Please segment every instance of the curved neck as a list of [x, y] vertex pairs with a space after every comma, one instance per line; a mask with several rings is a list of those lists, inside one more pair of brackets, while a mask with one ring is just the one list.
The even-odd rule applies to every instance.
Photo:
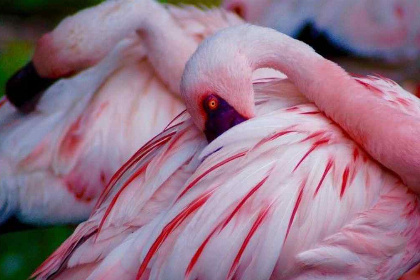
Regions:
[[[238, 52], [242, 53], [249, 62], [253, 70], [264, 67], [270, 67], [285, 73], [301, 92], [305, 96], [344, 130], [375, 159], [385, 166], [393, 171], [409, 186], [420, 194], [420, 140], [420, 115], [411, 115], [406, 113], [398, 107], [392, 106], [381, 94], [377, 95], [373, 94], [369, 88], [362, 85], [344, 71], [341, 67], [317, 54], [309, 47], [301, 42], [270, 29], [252, 26], [246, 26], [241, 32], [230, 32], [238, 46]], [[401, 97], [405, 96], [404, 91], [400, 89]]]
[[44, 78], [59, 78], [72, 75], [96, 64], [101, 60], [122, 40], [133, 34], [136, 30], [140, 30], [144, 41], [146, 53], [159, 76], [169, 87], [174, 92], [179, 93], [179, 83], [184, 66], [190, 56], [197, 47], [197, 43], [181, 29], [164, 6], [152, 0], [136, 0], [132, 1], [119, 0], [115, 1], [106, 1], [94, 7], [86, 9], [64, 20], [51, 32], [43, 36], [38, 42], [33, 58], [34, 67], [39, 75]]
[[254, 39], [241, 46], [242, 50], [248, 59], [253, 71], [260, 68], [272, 68], [285, 74], [292, 81], [302, 94], [317, 105], [321, 110], [334, 119], [335, 111], [331, 109], [330, 104], [331, 100], [344, 101], [339, 99], [346, 96], [343, 94], [337, 94], [339, 88], [348, 87], [357, 87], [359, 86], [341, 67], [317, 54], [313, 49], [304, 43], [271, 29], [265, 29], [263, 33], [258, 27], [251, 26], [248, 30], [247, 36]]
[[147, 56], [154, 68], [154, 69], [164, 83], [169, 87], [171, 91], [179, 95], [181, 78], [187, 61], [197, 48], [198, 43], [182, 29], [168, 11], [161, 4], [153, 3], [154, 5], [149, 11], [150, 16], [146, 18], [137, 30], [139, 36], [143, 39], [147, 52]]

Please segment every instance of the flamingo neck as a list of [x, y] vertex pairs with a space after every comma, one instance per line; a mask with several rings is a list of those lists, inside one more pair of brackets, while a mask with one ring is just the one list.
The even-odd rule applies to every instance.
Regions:
[[344, 87], [353, 87], [358, 85], [342, 68], [316, 53], [312, 48], [305, 44], [288, 36], [271, 29], [265, 28], [265, 33], [258, 27], [254, 29], [252, 25], [247, 36], [253, 39], [240, 46], [241, 50], [245, 55], [249, 61], [252, 71], [262, 68], [272, 68], [285, 74], [292, 81], [302, 94], [315, 104], [331, 118], [335, 119], [336, 113], [335, 107], [331, 107], [331, 102], [340, 102], [347, 97], [338, 90]]
[[147, 52], [148, 58], [159, 77], [169, 88], [175, 94], [180, 95], [180, 83], [185, 65], [199, 44], [185, 32], [163, 6], [157, 3], [153, 3], [153, 7], [149, 10], [152, 17], [147, 17], [142, 23], [137, 32], [144, 42]]
[[323, 58], [306, 45], [285, 35], [266, 28], [248, 26], [246, 35], [238, 33], [239, 50], [246, 56], [253, 70], [264, 67], [270, 67], [285, 73], [301, 92], [305, 96], [344, 130], [376, 160], [393, 171], [410, 187], [420, 194], [420, 142], [420, 116], [413, 116], [406, 114], [399, 109], [390, 105], [385, 98], [374, 95], [370, 90], [358, 83], [340, 67], [334, 63]]
[[43, 36], [38, 42], [33, 59], [33, 64], [38, 74], [44, 78], [59, 78], [69, 76], [94, 65], [100, 61], [122, 40], [133, 34], [135, 30], [139, 30], [144, 40], [141, 43], [155, 70], [162, 80], [175, 93], [179, 93], [179, 82], [185, 63], [197, 46], [197, 44], [193, 39], [186, 35], [163, 5], [152, 0], [138, 0], [134, 1], [106, 1], [94, 7], [82, 11], [64, 20], [51, 32]]

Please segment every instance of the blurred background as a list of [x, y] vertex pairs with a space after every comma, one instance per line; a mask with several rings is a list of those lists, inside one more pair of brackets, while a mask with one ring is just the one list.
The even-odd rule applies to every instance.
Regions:
[[[52, 29], [66, 16], [72, 14], [81, 9], [102, 2], [99, 0], [0, 0], [0, 98], [4, 93], [4, 88], [7, 80], [12, 74], [29, 61], [32, 55], [36, 41], [42, 34]], [[27, 230], [13, 233], [0, 234], [0, 280], [27, 279], [37, 266], [73, 232], [74, 227], [69, 226]], [[403, 63], [386, 63], [376, 60], [365, 60], [344, 56], [337, 60], [347, 71], [360, 74], [377, 73], [396, 80], [412, 92], [420, 93], [420, 59], [409, 64]], [[220, 4], [221, 0], [159, 0], [165, 3], [183, 3], [210, 6]]]
[[[81, 9], [102, 2], [100, 0], [0, 0], [0, 97], [4, 95], [4, 88], [7, 80], [12, 74], [29, 61], [32, 55], [36, 41], [42, 34], [54, 28], [64, 17]], [[34, 270], [73, 232], [74, 227], [68, 226], [28, 230], [12, 233], [0, 234], [0, 280], [27, 279]], [[170, 3], [182, 3], [211, 6], [219, 4], [220, 0], [163, 0], [159, 2]]]

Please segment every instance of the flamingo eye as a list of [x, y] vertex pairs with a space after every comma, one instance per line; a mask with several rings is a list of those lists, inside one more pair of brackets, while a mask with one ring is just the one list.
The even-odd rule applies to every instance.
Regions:
[[218, 109], [219, 105], [219, 101], [217, 97], [213, 95], [211, 95], [207, 97], [205, 101], [205, 106], [208, 110], [209, 111], [214, 111]]

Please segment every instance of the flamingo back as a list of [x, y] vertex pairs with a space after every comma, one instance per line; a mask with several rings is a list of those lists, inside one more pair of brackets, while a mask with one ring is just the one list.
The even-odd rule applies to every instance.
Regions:
[[[394, 279], [420, 260], [420, 211], [419, 198], [405, 187], [396, 177], [373, 160], [362, 150], [335, 124], [304, 98], [288, 80], [269, 79], [255, 83], [257, 117], [232, 128], [205, 147], [205, 140], [197, 131], [188, 120], [165, 131], [145, 146], [117, 173], [104, 193], [91, 219], [80, 226], [75, 233], [35, 274], [44, 279], [59, 270], [63, 279], [71, 278], [72, 273], [81, 272], [87, 279], [103, 279], [133, 278], [142, 279], [284, 279], [326, 279]], [[162, 207], [150, 217], [142, 192], [157, 193], [169, 175], [176, 178], [168, 189], [168, 196], [158, 204]], [[192, 150], [185, 151], [173, 141], [189, 136], [190, 140], [185, 142]], [[149, 149], [156, 151], [146, 167]], [[155, 177], [152, 181], [142, 180], [148, 173]], [[178, 178], [173, 171], [183, 169]], [[194, 164], [187, 160], [189, 156], [195, 157]], [[130, 221], [137, 221], [136, 227], [130, 227]]]

